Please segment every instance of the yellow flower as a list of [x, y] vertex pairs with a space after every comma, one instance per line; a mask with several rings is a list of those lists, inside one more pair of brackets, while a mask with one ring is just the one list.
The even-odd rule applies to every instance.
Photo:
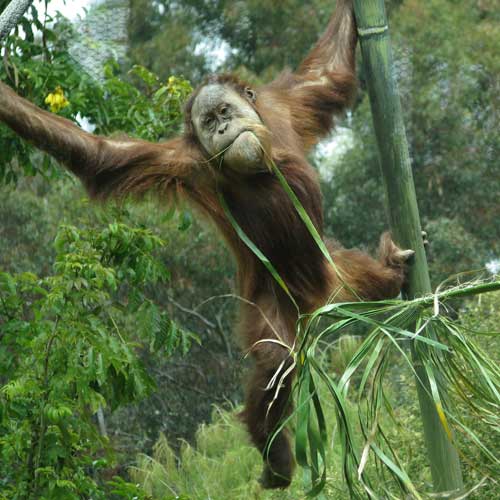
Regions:
[[45, 103], [50, 106], [50, 111], [54, 113], [58, 112], [62, 109], [69, 105], [69, 101], [67, 100], [61, 87], [57, 86], [55, 90], [51, 93], [49, 93], [45, 99]]

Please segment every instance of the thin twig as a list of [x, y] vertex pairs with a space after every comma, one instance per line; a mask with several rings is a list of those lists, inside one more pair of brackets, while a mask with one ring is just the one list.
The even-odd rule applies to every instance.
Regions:
[[211, 321], [195, 310], [191, 309], [188, 308], [182, 305], [172, 298], [171, 297], [167, 297], [168, 300], [176, 307], [180, 310], [197, 318], [201, 321], [207, 326], [212, 329], [216, 329], [217, 325]]

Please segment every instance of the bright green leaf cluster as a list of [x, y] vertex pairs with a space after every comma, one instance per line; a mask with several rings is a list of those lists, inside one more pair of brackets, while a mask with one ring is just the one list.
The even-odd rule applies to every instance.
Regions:
[[[147, 297], [147, 287], [167, 280], [168, 272], [153, 254], [164, 242], [148, 230], [112, 222], [103, 229], [78, 229], [72, 226], [62, 226], [55, 241], [57, 255], [53, 274], [42, 279], [30, 273], [14, 275], [0, 271], [0, 476], [8, 498], [108, 498], [106, 486], [99, 481], [99, 471], [113, 465], [114, 458], [108, 439], [97, 431], [93, 415], [104, 408], [114, 409], [127, 403], [139, 401], [150, 393], [155, 386], [136, 353], [138, 347], [145, 346], [151, 350], [169, 355], [177, 350], [187, 351], [193, 336], [178, 329], [166, 313]], [[133, 325], [126, 320], [133, 314]]]

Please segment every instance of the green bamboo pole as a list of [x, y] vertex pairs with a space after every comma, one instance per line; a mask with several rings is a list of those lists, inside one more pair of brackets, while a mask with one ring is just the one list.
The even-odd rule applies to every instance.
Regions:
[[[404, 292], [407, 299], [431, 293], [431, 288], [425, 252], [422, 239], [421, 227], [401, 106], [394, 71], [387, 19], [383, 0], [353, 0], [365, 72], [369, 93], [382, 173], [385, 185], [390, 224], [394, 239], [401, 247], [415, 250], [415, 261], [409, 272], [408, 289]], [[449, 439], [441, 423], [429, 390], [428, 379], [416, 353], [412, 350], [415, 369], [418, 377], [423, 383], [416, 382], [426, 444], [435, 492], [459, 492], [463, 490], [463, 484], [459, 459], [454, 445]]]

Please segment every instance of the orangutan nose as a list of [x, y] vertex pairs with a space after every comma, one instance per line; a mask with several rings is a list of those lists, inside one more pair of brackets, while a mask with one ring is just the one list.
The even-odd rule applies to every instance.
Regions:
[[221, 124], [218, 129], [218, 133], [222, 135], [226, 132], [228, 127], [228, 123], [226, 122], [222, 124]]

